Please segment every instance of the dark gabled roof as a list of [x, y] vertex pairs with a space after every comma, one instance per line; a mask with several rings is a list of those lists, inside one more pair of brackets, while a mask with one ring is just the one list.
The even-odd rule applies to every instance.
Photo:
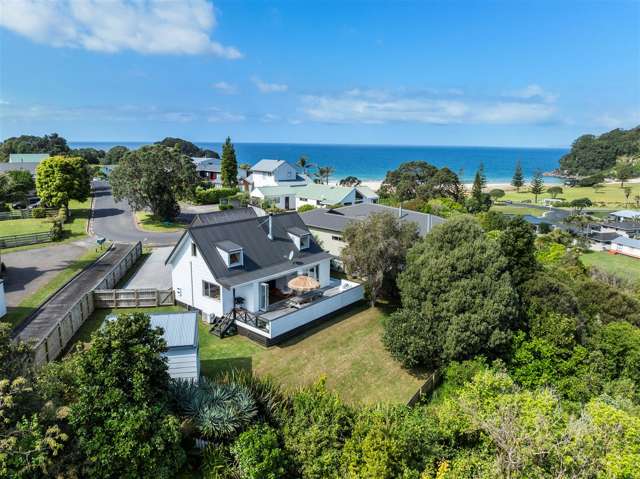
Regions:
[[248, 207], [244, 208], [236, 208], [208, 213], [197, 214], [190, 225], [193, 226], [208, 224], [214, 224], [244, 219], [257, 217], [256, 211], [251, 208]]
[[233, 241], [232, 241], [227, 240], [216, 243], [216, 246], [226, 252], [229, 253], [241, 250], [243, 249], [242, 246], [238, 245], [238, 244], [233, 242]]
[[[290, 270], [297, 267], [333, 257], [329, 253], [323, 251], [315, 241], [311, 240], [309, 248], [299, 252], [288, 233], [290, 228], [299, 228], [309, 233], [297, 212], [272, 215], [272, 226], [273, 240], [268, 239], [268, 217], [257, 217], [206, 225], [192, 226], [184, 233], [191, 237], [217, 282], [227, 289], [244, 283]], [[217, 249], [220, 242], [233, 242], [243, 248], [243, 266], [230, 269], [226, 266]], [[293, 250], [293, 261], [288, 261], [288, 255]], [[173, 257], [172, 252], [167, 261]], [[181, 240], [176, 247], [180, 247]]]
[[293, 227], [286, 230], [290, 233], [296, 236], [301, 237], [305, 236], [310, 234], [309, 230], [305, 228], [305, 229], [297, 227]]
[[608, 222], [604, 221], [601, 225], [608, 228], [631, 232], [636, 231], [640, 231], [640, 223], [636, 222], [627, 221], [617, 222]]
[[390, 213], [404, 221], [409, 221], [417, 224], [419, 233], [422, 236], [426, 235], [433, 227], [445, 221], [442, 217], [437, 216], [404, 209], [402, 211], [398, 208], [372, 203], [364, 203], [332, 209], [327, 209], [319, 208], [306, 212], [301, 215], [302, 219], [307, 226], [337, 232], [343, 232], [347, 225], [352, 221], [357, 221], [365, 219], [372, 214], [385, 212]]
[[619, 236], [613, 240], [611, 241], [614, 243], [633, 248], [638, 249], [640, 249], [640, 240], [636, 239], [629, 238], [624, 236]]
[[618, 233], [600, 232], [590, 232], [587, 236], [588, 239], [598, 242], [609, 243], [619, 237]]
[[37, 166], [41, 163], [35, 162], [14, 162], [12, 163], [6, 162], [4, 163], [0, 163], [0, 172], [5, 173], [9, 171], [27, 171], [34, 175], [35, 175]]

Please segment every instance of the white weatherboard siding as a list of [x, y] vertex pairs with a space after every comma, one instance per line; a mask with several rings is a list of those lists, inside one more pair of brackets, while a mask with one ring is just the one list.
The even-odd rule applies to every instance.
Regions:
[[640, 258], [640, 248], [635, 248], [630, 246], [618, 244], [612, 244], [610, 249], [611, 249], [618, 253], [634, 257], [636, 258]]
[[175, 379], [179, 378], [197, 381], [199, 379], [200, 371], [199, 357], [197, 348], [187, 347], [182, 347], [178, 348], [170, 348], [167, 352], [162, 354], [162, 356], [167, 358], [168, 370], [170, 377]]
[[[177, 301], [189, 305], [206, 313], [221, 316], [232, 310], [232, 292], [221, 287], [221, 300], [216, 300], [203, 295], [202, 280], [218, 285], [198, 250], [197, 256], [191, 256], [191, 238], [185, 234], [172, 261], [172, 281]], [[223, 310], [223, 302], [225, 307]]]
[[278, 186], [281, 182], [285, 181], [289, 184], [305, 184], [307, 181], [296, 181], [297, 176], [298, 174], [296, 169], [291, 165], [289, 163], [283, 162], [272, 172], [254, 171], [252, 173], [253, 183], [254, 187], [269, 186]]
[[270, 322], [270, 330], [269, 337], [273, 338], [285, 333], [319, 318], [330, 314], [340, 309], [363, 299], [364, 293], [362, 285], [355, 284], [351, 288], [333, 296], [319, 301], [292, 313]]

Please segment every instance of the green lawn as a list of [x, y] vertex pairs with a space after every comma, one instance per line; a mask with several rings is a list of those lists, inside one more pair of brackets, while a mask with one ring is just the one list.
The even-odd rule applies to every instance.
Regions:
[[593, 266], [604, 271], [635, 282], [640, 282], [640, 259], [633, 258], [619, 254], [615, 255], [604, 252], [589, 252], [580, 256], [580, 260], [587, 266]]
[[[86, 236], [87, 223], [90, 216], [90, 199], [84, 202], [71, 201], [69, 206], [71, 216], [64, 225], [65, 236], [63, 242], [78, 240]], [[51, 230], [51, 222], [46, 219], [21, 219], [0, 221], [0, 236], [46, 232]], [[46, 246], [50, 243], [42, 243], [40, 244], [5, 249], [2, 251], [6, 252], [37, 248]]]
[[7, 315], [2, 319], [15, 327], [20, 323], [61, 287], [74, 276], [92, 263], [106, 251], [106, 248], [99, 250], [92, 248], [87, 252], [50, 280], [47, 284], [31, 295], [25, 298], [15, 307], [9, 307]]
[[101, 309], [95, 310], [93, 314], [89, 317], [76, 333], [67, 347], [67, 351], [71, 351], [72, 347], [76, 344], [83, 343], [89, 343], [92, 333], [98, 329], [104, 321], [105, 318], [111, 314], [116, 314], [136, 312], [144, 312], [149, 314], [156, 313], [183, 312], [185, 309], [179, 306], [163, 306], [165, 307], [143, 308], [130, 308], [108, 309]]
[[405, 403], [417, 390], [424, 380], [422, 374], [413, 375], [405, 370], [390, 356], [381, 343], [383, 313], [380, 309], [359, 305], [352, 308], [328, 322], [278, 346], [263, 348], [245, 337], [235, 336], [220, 340], [208, 332], [207, 326], [201, 323], [200, 330], [200, 348], [201, 366], [203, 374], [212, 376], [221, 371], [232, 368], [251, 370], [259, 375], [269, 375], [289, 389], [316, 382], [322, 375], [326, 375], [328, 387], [336, 391], [344, 401], [353, 403], [358, 402], [368, 403], [383, 402]]
[[183, 230], [187, 225], [175, 222], [167, 222], [159, 219], [148, 212], [138, 211], [135, 214], [137, 224], [140, 229], [151, 232], [174, 232]]
[[491, 207], [491, 211], [495, 211], [511, 215], [531, 215], [541, 217], [545, 211], [540, 209], [526, 207], [522, 207], [513, 205], [494, 205]]
[[[557, 197], [569, 201], [579, 198], [589, 197], [594, 204], [605, 207], [616, 208], [627, 206], [624, 191], [618, 182], [614, 184], [607, 184], [596, 191], [591, 187], [567, 187], [560, 185], [563, 189], [563, 193]], [[506, 192], [506, 196], [501, 199], [521, 202], [524, 200], [534, 200], [534, 195], [530, 193], [528, 187], [524, 187], [520, 192], [512, 191]], [[624, 185], [631, 187], [631, 192], [629, 198], [629, 208], [635, 204], [634, 196], [640, 195], [640, 183], [629, 183]], [[538, 203], [541, 204], [544, 198], [551, 198], [551, 195], [545, 193], [538, 196]], [[547, 184], [546, 188], [557, 185]]]

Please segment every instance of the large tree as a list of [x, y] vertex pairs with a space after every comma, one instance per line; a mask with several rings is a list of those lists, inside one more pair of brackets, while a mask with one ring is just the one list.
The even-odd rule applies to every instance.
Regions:
[[198, 181], [194, 163], [190, 158], [182, 154], [177, 149], [155, 145], [143, 147], [127, 153], [115, 168], [110, 176], [110, 181], [116, 200], [126, 199], [132, 207], [137, 210], [149, 208], [156, 217], [164, 219], [173, 219], [178, 215], [180, 210], [177, 200], [191, 196]]
[[78, 357], [76, 401], [71, 406], [69, 420], [74, 429], [80, 450], [87, 460], [83, 467], [85, 477], [108, 478], [116, 477], [129, 478], [174, 478], [184, 461], [184, 452], [180, 445], [181, 437], [179, 419], [170, 413], [168, 388], [170, 380], [166, 362], [160, 355], [167, 349], [161, 330], [151, 328], [149, 317], [143, 313], [120, 314], [116, 320], [109, 321], [93, 335], [90, 348]]
[[44, 204], [57, 207], [68, 207], [70, 200], [86, 201], [91, 192], [91, 174], [85, 159], [78, 157], [53, 156], [43, 160], [36, 168], [36, 192]]
[[21, 170], [13, 170], [6, 173], [8, 180], [9, 191], [13, 201], [20, 200], [25, 200], [30, 192], [35, 189], [35, 182], [33, 176], [29, 171]]
[[167, 137], [162, 140], [154, 144], [174, 148], [175, 148], [181, 153], [189, 157], [208, 158], [219, 158], [219, 155], [214, 151], [206, 149], [202, 149], [193, 143], [189, 141], [179, 138]]
[[363, 278], [366, 282], [370, 297], [371, 304], [373, 307], [385, 280], [390, 280], [394, 281], [397, 274], [403, 267], [407, 250], [414, 244], [418, 237], [417, 226], [411, 222], [403, 222], [390, 213], [384, 212], [371, 215], [363, 221], [354, 221], [347, 226], [343, 233], [344, 241], [348, 244], [342, 249], [341, 258], [348, 273]]
[[514, 174], [511, 183], [511, 185], [515, 187], [518, 192], [520, 188], [524, 185], [524, 177], [522, 169], [521, 162], [518, 160], [516, 164]]
[[112, 165], [118, 164], [122, 157], [130, 150], [126, 146], [116, 145], [109, 149], [102, 161], [103, 164]]
[[89, 164], [98, 164], [102, 163], [104, 159], [106, 154], [104, 150], [100, 149], [90, 148], [80, 148], [71, 150], [70, 155], [84, 158]]
[[413, 161], [403, 163], [395, 170], [388, 171], [380, 189], [381, 197], [392, 197], [400, 201], [404, 201], [418, 198], [426, 200], [441, 197], [447, 197], [457, 201], [461, 201], [464, 195], [463, 188], [456, 174], [447, 168], [440, 169], [424, 161]]
[[235, 149], [229, 136], [223, 145], [222, 151], [221, 170], [222, 183], [224, 187], [231, 188], [237, 186], [238, 169]]
[[479, 354], [496, 354], [508, 348], [517, 311], [517, 294], [512, 285], [508, 262], [496, 242], [488, 239], [476, 219], [468, 216], [457, 216], [436, 227], [408, 253], [405, 270], [399, 275], [398, 283], [402, 300], [402, 308], [391, 315], [385, 324], [384, 341], [394, 357], [408, 367], [421, 366], [435, 368], [451, 360], [469, 358]]
[[8, 162], [10, 153], [47, 153], [53, 156], [57, 155], [68, 154], [70, 149], [65, 138], [61, 137], [57, 133], [53, 133], [42, 137], [26, 135], [18, 137], [12, 137], [5, 140], [0, 145], [0, 162]]
[[533, 177], [531, 181], [530, 190], [534, 197], [534, 201], [536, 204], [538, 200], [538, 196], [544, 192], [544, 180], [542, 174], [539, 170], [535, 172]]

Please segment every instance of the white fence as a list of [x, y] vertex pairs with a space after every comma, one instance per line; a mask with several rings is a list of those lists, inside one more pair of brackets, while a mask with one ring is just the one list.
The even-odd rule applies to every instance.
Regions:
[[34, 361], [37, 366], [56, 359], [85, 321], [95, 311], [94, 289], [112, 288], [121, 279], [140, 256], [142, 252], [142, 244], [139, 242], [132, 247], [124, 258], [114, 266], [94, 288], [85, 294], [54, 324], [45, 337], [34, 346]]

